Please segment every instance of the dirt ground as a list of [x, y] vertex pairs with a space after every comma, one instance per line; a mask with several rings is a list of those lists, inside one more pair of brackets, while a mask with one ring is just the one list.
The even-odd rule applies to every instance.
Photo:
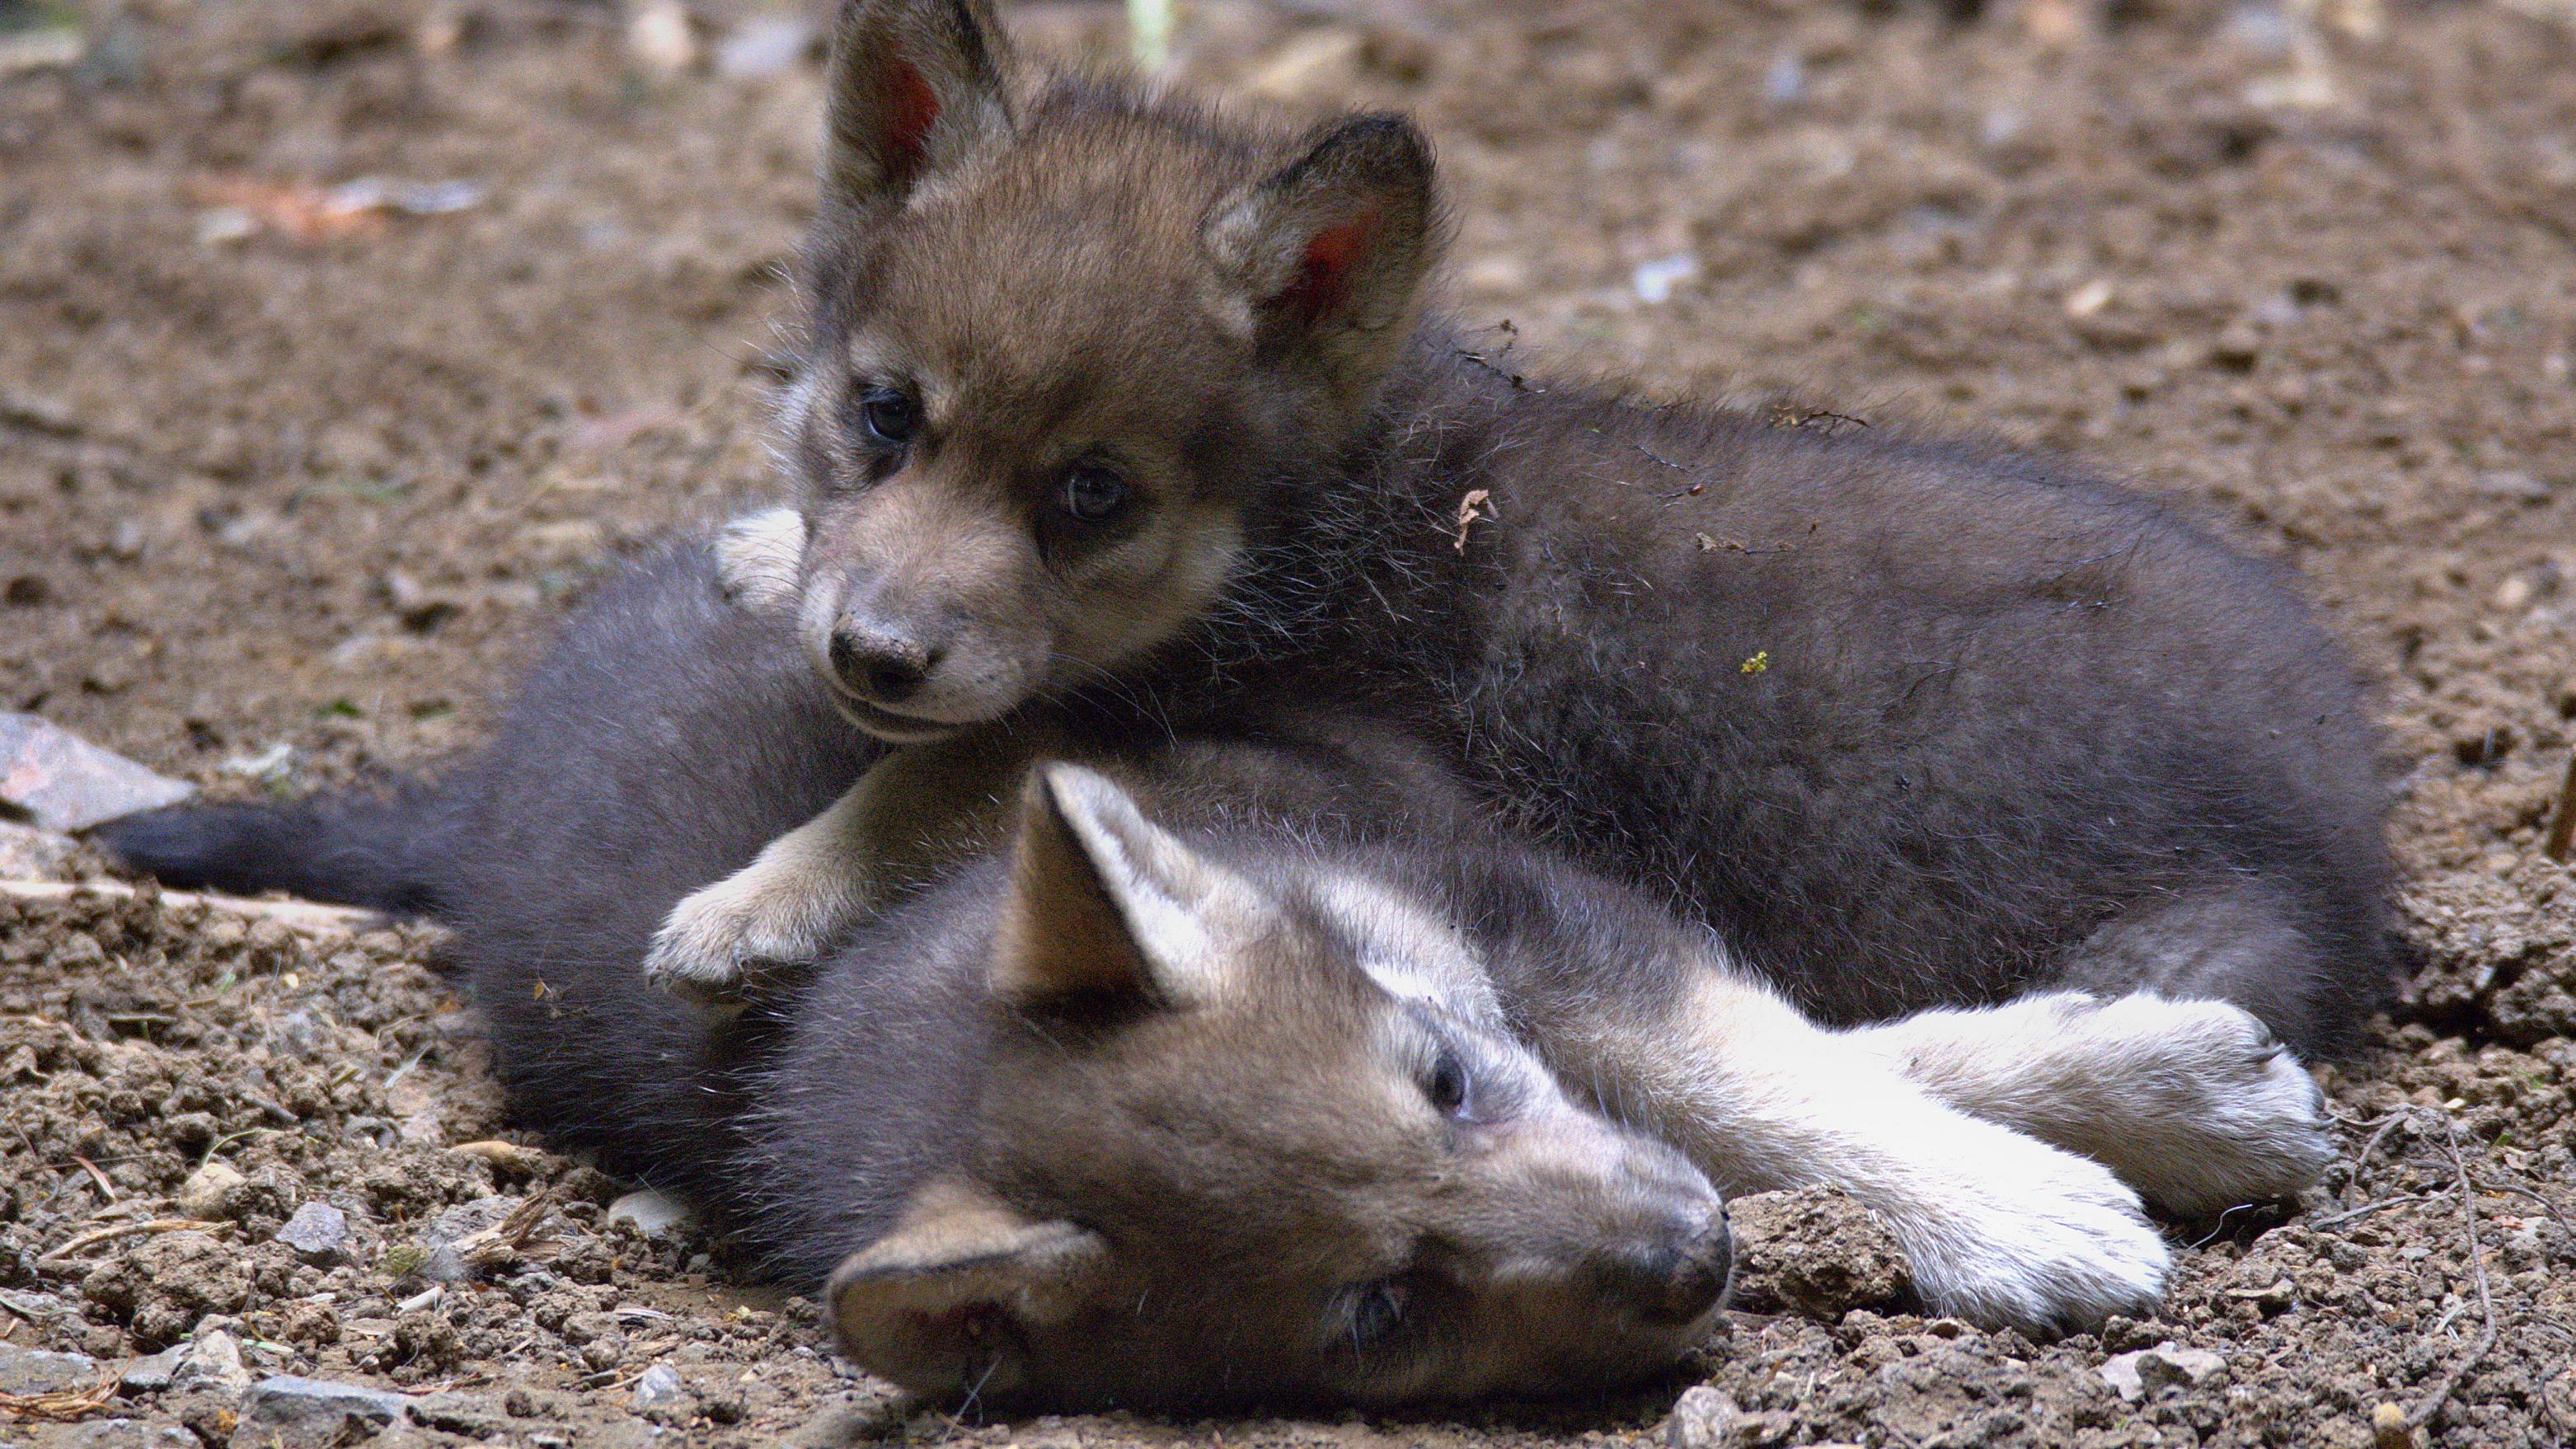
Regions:
[[[2304, 1205], [2174, 1228], [2182, 1270], [2161, 1316], [2046, 1345], [1913, 1317], [1862, 1221], [1790, 1203], [1748, 1250], [1774, 1279], [1672, 1384], [1603, 1400], [1415, 1420], [974, 1422], [908, 1406], [832, 1361], [809, 1304], [738, 1284], [720, 1244], [612, 1218], [621, 1185], [507, 1137], [469, 1020], [416, 933], [301, 933], [142, 902], [0, 902], [0, 1389], [1, 1445], [804, 1443], [876, 1438], [1000, 1445], [1515, 1443], [2371, 1444], [2370, 1417], [2430, 1409], [2435, 1443], [2502, 1447], [2576, 1441], [2576, 882], [2540, 845], [2576, 725], [2576, 25], [2556, 1], [2130, 2], [2109, 23], [2043, 4], [1972, 19], [1830, 1], [1198, 0], [1179, 31], [1177, 74], [1302, 105], [1399, 104], [1434, 132], [1461, 223], [1450, 296], [1467, 321], [1515, 327], [1515, 365], [1974, 431], [2076, 454], [2293, 561], [2382, 690], [2417, 978], [2366, 1059], [2328, 1074], [2354, 1153]], [[0, 27], [78, 25], [83, 59], [0, 74], [0, 709], [29, 710], [218, 792], [283, 790], [427, 762], [473, 738], [518, 657], [601, 563], [666, 529], [772, 493], [759, 427], [779, 281], [811, 199], [819, 67], [752, 53], [785, 13], [698, 3], [692, 31], [651, 46], [653, 9], [559, 0], [92, 1], [69, 9], [12, 0]], [[1010, 12], [1032, 45], [1061, 56], [1116, 43], [1114, 9], [1050, 3]], [[390, 1399], [242, 1387], [276, 1374], [396, 1391]]]

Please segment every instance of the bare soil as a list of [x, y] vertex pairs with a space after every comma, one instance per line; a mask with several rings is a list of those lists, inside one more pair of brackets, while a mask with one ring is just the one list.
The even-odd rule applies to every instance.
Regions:
[[[306, 934], [142, 902], [0, 902], [0, 1388], [1, 1446], [327, 1442], [253, 1413], [240, 1382], [285, 1373], [399, 1391], [377, 1444], [824, 1444], [866, 1438], [1036, 1445], [1660, 1442], [1676, 1395], [1699, 1382], [1676, 1443], [2369, 1445], [2371, 1418], [2429, 1407], [2436, 1443], [2539, 1446], [2576, 1440], [2576, 882], [2541, 847], [2576, 723], [2576, 39], [2544, 0], [2326, 5], [2318, 23], [2258, 1], [2146, 0], [2107, 25], [2042, 5], [1968, 21], [1819, 0], [1202, 4], [1185, 13], [1177, 73], [1307, 106], [1388, 103], [1417, 111], [1437, 136], [1460, 220], [1451, 299], [1509, 367], [1994, 434], [2127, 477], [2296, 566], [2381, 691], [2417, 976], [2365, 1059], [2327, 1074], [2356, 1154], [2301, 1206], [2176, 1227], [2181, 1274], [2160, 1316], [2045, 1345], [1914, 1317], [1867, 1221], [1825, 1199], [1751, 1209], [1752, 1292], [1690, 1371], [1645, 1394], [1415, 1419], [1169, 1423], [1107, 1418], [986, 1423], [909, 1406], [832, 1361], [809, 1304], [744, 1285], [720, 1245], [610, 1219], [622, 1186], [543, 1151], [456, 1150], [507, 1135], [468, 1019], [420, 933]], [[582, 583], [621, 550], [773, 491], [759, 430], [780, 281], [810, 201], [820, 70], [654, 72], [628, 41], [629, 12], [581, 0], [92, 1], [68, 12], [0, 4], [0, 26], [71, 13], [89, 38], [83, 62], [0, 76], [0, 708], [30, 710], [215, 791], [289, 790], [429, 761], [473, 739], [512, 667]], [[1011, 12], [1039, 49], [1098, 54], [1119, 36], [1114, 9], [1054, 3]], [[469, 185], [462, 210], [336, 209], [324, 189], [362, 178]], [[337, 1248], [302, 1252], [274, 1234], [315, 1202], [345, 1215]], [[190, 1365], [169, 1388], [115, 1385], [133, 1359], [178, 1344]], [[692, 9], [708, 48], [764, 15], [712, 0]]]

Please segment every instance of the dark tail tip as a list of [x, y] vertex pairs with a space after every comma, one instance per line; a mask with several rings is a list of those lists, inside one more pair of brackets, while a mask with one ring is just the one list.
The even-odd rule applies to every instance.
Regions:
[[173, 887], [247, 894], [276, 890], [307, 899], [366, 907], [399, 914], [432, 914], [437, 896], [422, 867], [434, 833], [426, 828], [430, 812], [416, 791], [381, 799], [328, 797], [282, 805], [230, 804], [173, 807], [111, 822], [91, 832], [91, 839], [124, 863]]

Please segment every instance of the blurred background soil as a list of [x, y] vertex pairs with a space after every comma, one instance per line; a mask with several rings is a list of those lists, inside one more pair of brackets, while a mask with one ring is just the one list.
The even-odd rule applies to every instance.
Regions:
[[[1175, 78], [1288, 109], [1399, 105], [1429, 124], [1461, 222], [1448, 298], [1513, 369], [2001, 436], [2127, 479], [2296, 567], [2380, 690], [2418, 976], [2365, 1060], [2328, 1074], [2355, 1153], [2303, 1206], [2175, 1227], [2182, 1273], [2161, 1317], [2045, 1345], [1907, 1315], [1900, 1266], [1831, 1199], [1756, 1214], [1754, 1292], [1688, 1373], [1641, 1395], [1414, 1420], [979, 1423], [903, 1404], [831, 1360], [809, 1304], [743, 1283], [714, 1244], [589, 1170], [505, 1137], [469, 1021], [416, 933], [299, 932], [138, 902], [0, 900], [0, 1445], [836, 1443], [861, 1438], [1028, 1444], [2372, 1444], [2374, 1412], [2462, 1446], [2576, 1441], [2576, 882], [2541, 849], [2576, 724], [2576, 21], [2563, 0], [2130, 0], [2106, 12], [2050, 0], [1974, 15], [1818, 0], [1198, 0], [1183, 9]], [[596, 570], [665, 531], [774, 495], [761, 426], [786, 269], [811, 202], [820, 82], [812, 13], [739, 4], [550, 0], [0, 2], [0, 709], [31, 711], [219, 793], [281, 792], [431, 761], [474, 739], [516, 662]], [[1038, 52], [1106, 60], [1124, 43], [1113, 7], [1048, 2], [1007, 8]]]

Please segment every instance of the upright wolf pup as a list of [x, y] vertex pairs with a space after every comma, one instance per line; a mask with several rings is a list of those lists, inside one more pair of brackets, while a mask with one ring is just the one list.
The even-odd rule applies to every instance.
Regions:
[[783, 419], [803, 493], [797, 562], [751, 570], [757, 593], [787, 595], [838, 707], [887, 742], [950, 742], [891, 807], [862, 792], [675, 912], [651, 960], [661, 979], [723, 992], [761, 961], [810, 959], [867, 908], [890, 824], [910, 845], [943, 837], [916, 807], [982, 813], [960, 833], [990, 839], [1010, 790], [971, 779], [992, 738], [959, 736], [1039, 701], [1160, 731], [1263, 699], [1349, 698], [1428, 730], [1445, 760], [1528, 834], [1720, 928], [1739, 958], [1813, 1013], [1843, 1023], [2061, 985], [2236, 1001], [2308, 1052], [2339, 1050], [2388, 984], [2381, 793], [2353, 674], [2272, 568], [2235, 555], [2141, 498], [2013, 456], [1870, 430], [1833, 436], [1690, 408], [1647, 408], [1502, 374], [1421, 314], [1440, 229], [1428, 146], [1401, 118], [1359, 115], [1289, 138], [1109, 83], [1056, 80], [1022, 67], [980, 3], [857, 0], [835, 37], [823, 205], [811, 244], [810, 325]]
[[685, 548], [606, 586], [575, 613], [482, 752], [393, 800], [186, 809], [111, 826], [107, 841], [137, 860], [409, 906], [450, 922], [515, 1112], [564, 1144], [713, 1204], [808, 1283], [830, 1274], [833, 1321], [854, 1358], [914, 1389], [1156, 1406], [1296, 1395], [1381, 1400], [1594, 1386], [1656, 1370], [1697, 1337], [1727, 1276], [1719, 1192], [1832, 1181], [1886, 1216], [1933, 1308], [2037, 1328], [2138, 1311], [2155, 1298], [2167, 1261], [2137, 1196], [2187, 1213], [2298, 1188], [2328, 1157], [2313, 1085], [2252, 1017], [2222, 1003], [2051, 996], [1824, 1032], [1738, 972], [1713, 940], [1594, 874], [1512, 846], [1418, 746], [1336, 711], [1264, 710], [1254, 731], [1083, 746], [1097, 772], [1055, 766], [1015, 798], [1007, 843], [864, 921], [815, 975], [711, 1033], [697, 1009], [634, 985], [651, 926], [686, 891], [739, 866], [763, 839], [833, 798], [868, 762], [844, 741], [787, 625], [722, 603], [705, 550]]

